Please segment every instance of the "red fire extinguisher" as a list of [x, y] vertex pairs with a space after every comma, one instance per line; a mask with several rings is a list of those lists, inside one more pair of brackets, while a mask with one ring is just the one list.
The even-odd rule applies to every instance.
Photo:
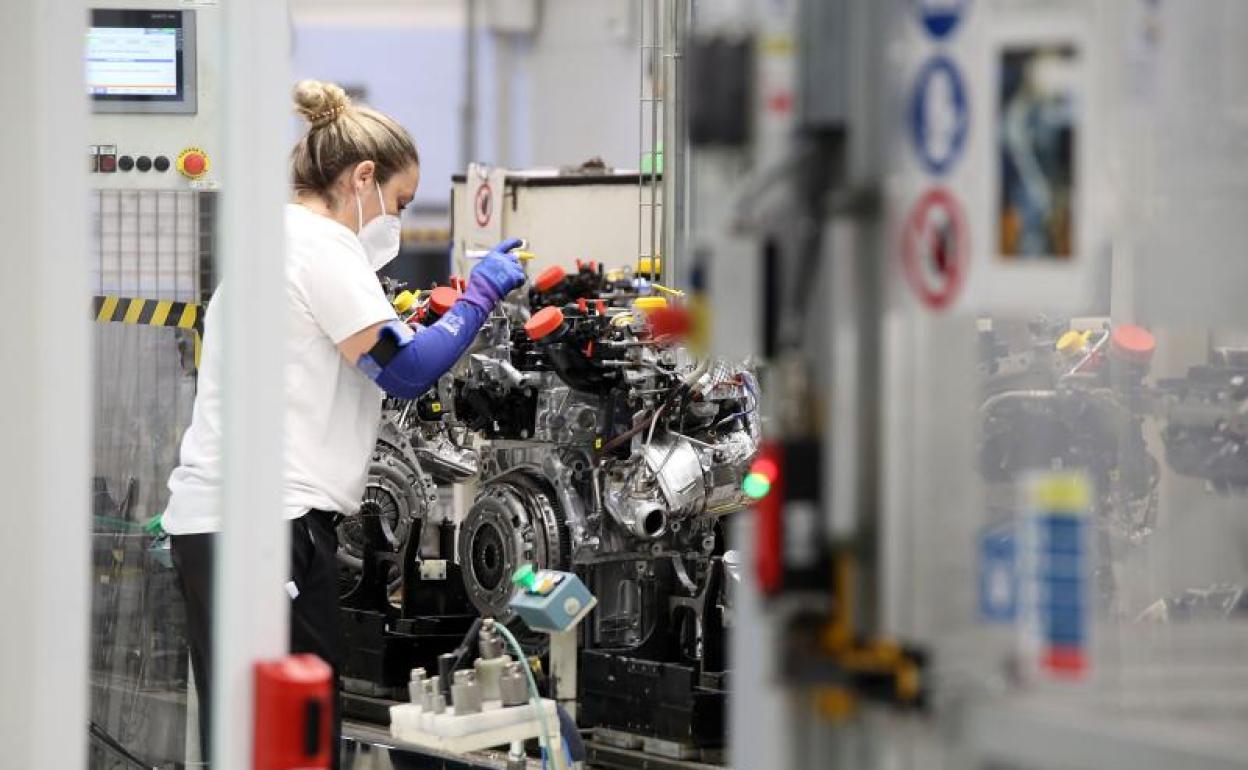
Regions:
[[253, 770], [318, 770], [331, 768], [330, 723], [332, 716], [333, 678], [331, 667], [315, 654], [300, 654], [273, 661], [258, 662], [255, 667], [255, 727], [253, 761]]

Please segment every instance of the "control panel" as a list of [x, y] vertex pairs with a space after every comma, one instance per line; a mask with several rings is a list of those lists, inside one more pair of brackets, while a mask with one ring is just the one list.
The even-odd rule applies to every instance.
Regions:
[[218, 88], [220, 72], [219, 48], [211, 43], [219, 38], [220, 9], [216, 0], [93, 0], [83, 55], [87, 94], [92, 112], [86, 151], [90, 184], [98, 190], [216, 190], [220, 185], [215, 156], [222, 132]]
[[596, 605], [597, 601], [580, 579], [573, 573], [545, 570], [536, 571], [527, 563], [520, 566], [511, 579], [518, 588], [507, 606], [531, 629], [551, 633], [559, 633], [570, 630], [586, 616]]

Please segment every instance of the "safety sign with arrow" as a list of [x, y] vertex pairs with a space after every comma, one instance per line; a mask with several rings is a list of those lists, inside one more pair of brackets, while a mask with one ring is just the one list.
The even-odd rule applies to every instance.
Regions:
[[914, 0], [919, 16], [924, 28], [933, 38], [941, 39], [950, 35], [958, 25], [970, 0]]
[[940, 176], [949, 170], [959, 158], [966, 143], [970, 125], [967, 90], [957, 65], [949, 57], [938, 55], [928, 60], [917, 75], [910, 105], [910, 123], [912, 139], [919, 158], [926, 171], [933, 176]]

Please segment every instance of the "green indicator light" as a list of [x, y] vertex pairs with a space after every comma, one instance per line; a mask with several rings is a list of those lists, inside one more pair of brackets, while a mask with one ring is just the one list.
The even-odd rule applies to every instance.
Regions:
[[524, 563], [515, 572], [512, 577], [512, 582], [527, 590], [531, 591], [536, 583], [536, 575], [532, 565], [529, 563]]
[[754, 472], [747, 475], [743, 481], [742, 488], [746, 495], [756, 500], [761, 499], [767, 495], [771, 488], [771, 483], [767, 477], [760, 473]]

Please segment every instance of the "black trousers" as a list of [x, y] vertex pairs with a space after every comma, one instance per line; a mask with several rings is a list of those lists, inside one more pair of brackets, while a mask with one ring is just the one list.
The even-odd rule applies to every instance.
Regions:
[[[291, 522], [291, 578], [299, 592], [290, 610], [290, 648], [292, 653], [315, 653], [334, 669], [334, 711], [331, 721], [331, 753], [335, 770], [340, 766], [341, 707], [338, 680], [344, 652], [340, 629], [336, 557], [337, 541], [334, 514], [315, 510]], [[172, 555], [186, 607], [190, 654], [199, 701], [199, 722], [202, 757], [210, 758], [212, 693], [213, 566], [216, 534], [172, 536]]]

